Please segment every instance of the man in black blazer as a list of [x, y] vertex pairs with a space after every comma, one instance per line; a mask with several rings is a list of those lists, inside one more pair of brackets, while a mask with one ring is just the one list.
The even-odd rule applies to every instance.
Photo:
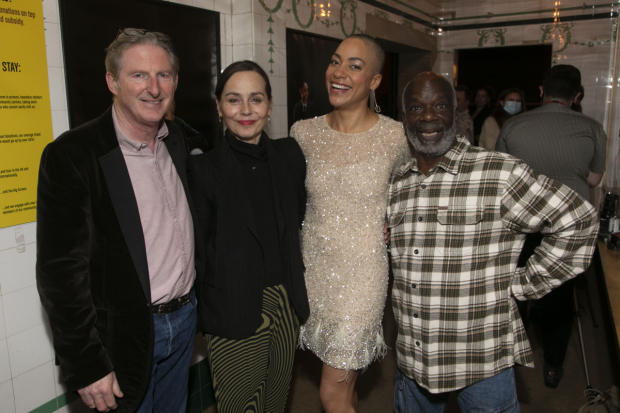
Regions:
[[315, 114], [313, 102], [308, 100], [309, 94], [309, 90], [307, 82], [303, 82], [300, 87], [299, 91], [300, 91], [301, 100], [294, 106], [294, 118], [293, 122], [296, 122], [300, 120], [310, 119], [315, 117]]
[[41, 162], [38, 188], [37, 235], [37, 284], [42, 303], [49, 317], [55, 351], [67, 388], [78, 391], [86, 406], [103, 412], [118, 408], [117, 412], [185, 412], [187, 402], [188, 372], [196, 326], [196, 299], [193, 290], [194, 277], [193, 208], [187, 185], [185, 162], [187, 155], [178, 126], [163, 119], [177, 87], [178, 60], [167, 35], [136, 29], [123, 29], [106, 51], [106, 78], [114, 103], [102, 116], [62, 135], [44, 149]]

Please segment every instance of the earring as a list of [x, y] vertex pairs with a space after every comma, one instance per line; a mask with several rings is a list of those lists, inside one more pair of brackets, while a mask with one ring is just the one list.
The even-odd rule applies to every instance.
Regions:
[[220, 124], [222, 121], [222, 115], [220, 114], [219, 113], [218, 117]]
[[268, 116], [268, 122], [270, 122], [270, 116]]
[[378, 105], [376, 100], [375, 91], [374, 89], [370, 90], [372, 91], [373, 99], [375, 103], [375, 107], [374, 109], [376, 113], [380, 113], [381, 112], [381, 108]]

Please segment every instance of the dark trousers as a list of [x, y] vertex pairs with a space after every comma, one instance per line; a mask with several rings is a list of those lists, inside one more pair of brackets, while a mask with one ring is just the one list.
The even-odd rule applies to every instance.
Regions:
[[[531, 305], [531, 319], [539, 320], [542, 335], [545, 363], [552, 367], [557, 368], [563, 365], [573, 325], [574, 307], [573, 291], [575, 283], [575, 278], [563, 284], [540, 299], [533, 301]], [[527, 236], [519, 261], [518, 266], [523, 267], [536, 248], [542, 240], [542, 234], [536, 233]], [[519, 309], [522, 315], [526, 314], [528, 302], [519, 302]]]

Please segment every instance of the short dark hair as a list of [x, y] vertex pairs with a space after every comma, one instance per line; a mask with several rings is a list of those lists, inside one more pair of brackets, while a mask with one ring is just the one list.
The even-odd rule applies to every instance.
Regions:
[[455, 92], [460, 92], [458, 91], [464, 92], [465, 99], [468, 101], [472, 102], [473, 100], [473, 95], [471, 91], [467, 86], [463, 85], [459, 85], [454, 88], [455, 90]]
[[308, 87], [309, 87], [308, 83], [305, 81], [303, 81], [299, 83], [299, 89], [302, 89], [304, 85], [308, 85]]
[[382, 74], [385, 62], [385, 52], [376, 39], [368, 35], [364, 34], [354, 34], [347, 37], [345, 40], [352, 38], [358, 39], [362, 41], [367, 46], [374, 61], [375, 65], [374, 70], [375, 74]]
[[247, 60], [232, 63], [223, 71], [218, 79], [215, 90], [216, 99], [220, 101], [225, 86], [228, 81], [235, 73], [248, 71], [252, 71], [257, 73], [264, 79], [267, 97], [270, 101], [272, 97], [272, 91], [269, 79], [266, 73], [257, 63]]
[[544, 96], [558, 98], [566, 100], [572, 100], [581, 87], [581, 75], [579, 69], [571, 65], [556, 65], [549, 69], [545, 74], [542, 82], [543, 92]]

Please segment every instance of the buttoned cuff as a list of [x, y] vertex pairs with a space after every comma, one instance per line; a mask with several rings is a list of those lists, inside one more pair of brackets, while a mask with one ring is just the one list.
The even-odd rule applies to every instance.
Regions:
[[529, 280], [527, 278], [525, 274], [526, 272], [525, 268], [517, 268], [513, 277], [511, 284], [509, 288], [512, 296], [520, 301], [524, 301], [533, 299], [537, 298], [535, 293], [529, 284]]

